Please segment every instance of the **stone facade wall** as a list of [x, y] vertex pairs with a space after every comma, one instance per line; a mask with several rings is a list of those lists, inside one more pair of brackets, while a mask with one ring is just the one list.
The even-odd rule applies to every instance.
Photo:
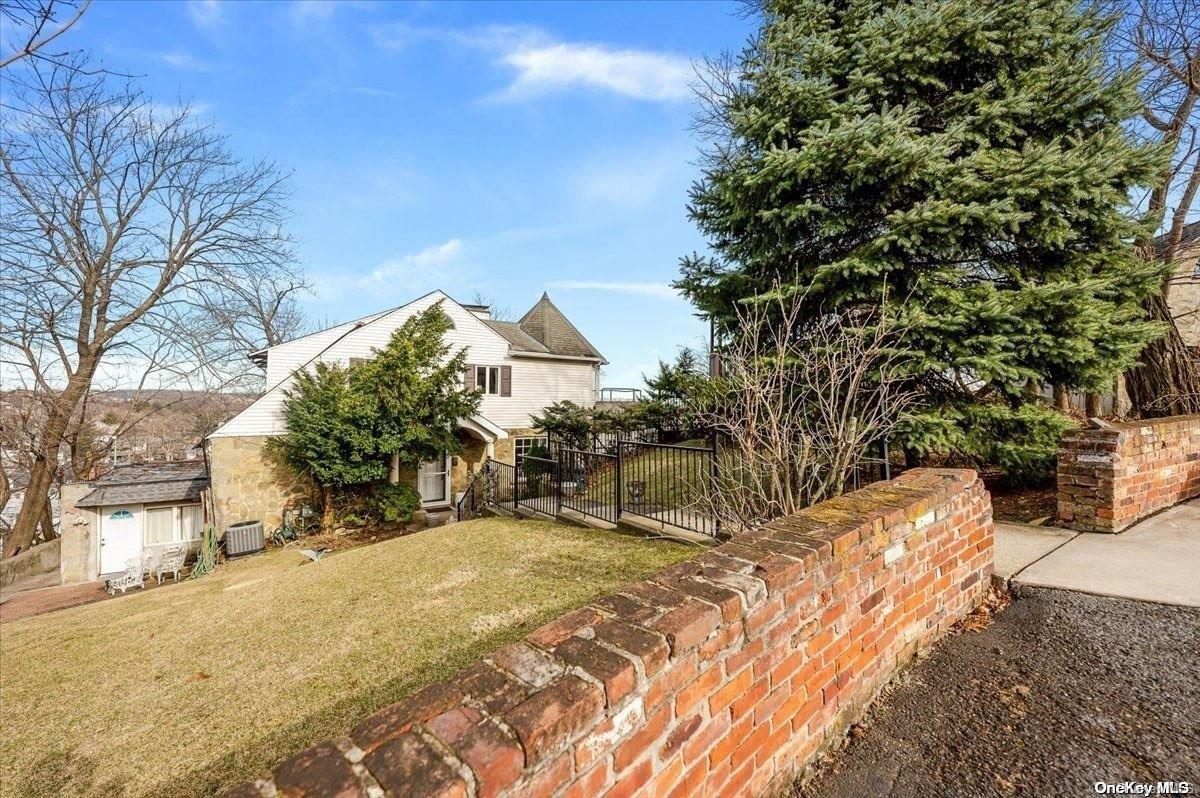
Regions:
[[98, 520], [96, 511], [91, 508], [77, 508], [75, 504], [94, 489], [94, 483], [86, 482], [65, 483], [60, 492], [60, 538], [62, 542], [60, 575], [63, 585], [95, 580], [99, 572]]
[[1178, 268], [1171, 282], [1168, 293], [1168, 304], [1185, 344], [1191, 347], [1200, 347], [1200, 277], [1197, 272], [1197, 261], [1200, 257], [1200, 242], [1181, 249]]
[[248, 437], [224, 437], [210, 438], [207, 443], [211, 482], [210, 489], [216, 516], [214, 522], [220, 536], [231, 523], [261, 519], [268, 534], [280, 525], [285, 505], [313, 494], [306, 480], [269, 455], [265, 448], [268, 436]]
[[991, 580], [993, 533], [989, 495], [973, 471], [919, 469], [781, 519], [559, 618], [445, 681], [365, 718], [345, 739], [318, 744], [281, 764], [270, 779], [236, 788], [234, 795], [366, 795], [441, 796], [759, 795], [782, 790], [819, 749], [839, 738], [867, 703], [917, 649], [929, 644], [976, 606]]
[[1059, 523], [1076, 530], [1098, 532], [1119, 532], [1140, 519], [1185, 500], [1200, 495], [1200, 414], [1115, 424], [1105, 428], [1070, 430], [1064, 434], [1058, 458], [1058, 490], [1057, 499]]
[[494, 459], [514, 466], [516, 461], [515, 446], [515, 437], [544, 437], [545, 434], [534, 428], [516, 428], [514, 429], [506, 430], [508, 437], [496, 441], [494, 445]]

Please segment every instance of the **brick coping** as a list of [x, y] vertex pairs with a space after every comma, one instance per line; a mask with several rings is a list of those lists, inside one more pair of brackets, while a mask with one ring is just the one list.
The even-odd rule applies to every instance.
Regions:
[[990, 581], [993, 532], [989, 496], [974, 471], [917, 469], [780, 519], [562, 616], [456, 675], [368, 716], [342, 739], [320, 743], [281, 763], [269, 778], [241, 785], [230, 796], [397, 796], [690, 795], [701, 786], [717, 795], [755, 795], [786, 784], [817, 750], [834, 740], [903, 662], [975, 607]]

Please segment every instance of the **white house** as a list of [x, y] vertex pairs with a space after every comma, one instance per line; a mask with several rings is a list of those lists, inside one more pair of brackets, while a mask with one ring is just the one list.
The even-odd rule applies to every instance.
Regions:
[[266, 393], [211, 434], [206, 442], [218, 529], [242, 520], [262, 520], [269, 527], [279, 525], [285, 506], [299, 497], [297, 483], [284, 467], [271, 461], [264, 448], [267, 438], [285, 432], [281, 413], [285, 390], [295, 373], [320, 361], [349, 364], [372, 356], [408, 318], [439, 302], [454, 326], [446, 335], [452, 352], [466, 349], [465, 385], [485, 389], [477, 415], [459, 420], [462, 453], [421, 464], [415, 475], [401, 474], [393, 464], [392, 479], [413, 479], [426, 509], [448, 508], [453, 503], [455, 492], [465, 489], [469, 474], [489, 456], [512, 463], [517, 452], [532, 445], [536, 434], [530, 418], [554, 402], [568, 400], [589, 408], [596, 402], [600, 369], [607, 361], [545, 295], [516, 323], [492, 319], [488, 306], [460, 304], [440, 290], [406, 304], [253, 353], [250, 357], [266, 371]]

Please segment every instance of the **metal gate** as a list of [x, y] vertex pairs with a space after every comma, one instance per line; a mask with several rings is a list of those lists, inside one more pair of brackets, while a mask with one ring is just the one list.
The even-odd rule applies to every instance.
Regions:
[[715, 474], [716, 460], [714, 448], [622, 440], [618, 445], [618, 509], [622, 512], [714, 537], [719, 535], [720, 527], [707, 504]]
[[517, 455], [516, 460], [515, 504], [548, 516], [556, 516], [560, 510], [559, 494], [559, 461], [550, 457], [530, 455]]
[[558, 452], [560, 501], [563, 507], [615, 524], [619, 517], [618, 497], [619, 455], [566, 448], [560, 448]]

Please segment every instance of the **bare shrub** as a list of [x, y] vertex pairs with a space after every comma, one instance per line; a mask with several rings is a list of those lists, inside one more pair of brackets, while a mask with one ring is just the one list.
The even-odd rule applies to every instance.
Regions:
[[898, 420], [918, 397], [906, 375], [906, 354], [894, 344], [904, 336], [900, 323], [882, 307], [816, 315], [801, 313], [805, 298], [799, 294], [785, 296], [776, 290], [775, 298], [742, 309], [734, 337], [720, 350], [720, 375], [709, 381], [696, 407], [701, 421], [718, 435], [722, 445], [719, 466], [705, 501], [709, 510], [733, 533], [842, 493], [849, 477], [872, 445], [886, 438]]

